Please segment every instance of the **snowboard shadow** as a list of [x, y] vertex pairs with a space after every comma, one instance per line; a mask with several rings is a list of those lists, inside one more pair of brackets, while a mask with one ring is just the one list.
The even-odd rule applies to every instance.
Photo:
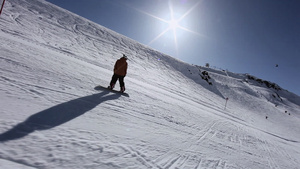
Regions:
[[55, 106], [37, 113], [32, 115], [23, 122], [18, 124], [11, 129], [1, 134], [0, 135], [0, 142], [3, 142], [11, 140], [19, 139], [37, 130], [45, 130], [50, 129], [63, 124], [79, 116], [80, 116], [96, 107], [98, 105], [106, 101], [116, 99], [120, 97], [120, 95], [115, 94], [104, 96], [110, 92], [104, 90], [103, 92], [83, 97], [72, 100]]

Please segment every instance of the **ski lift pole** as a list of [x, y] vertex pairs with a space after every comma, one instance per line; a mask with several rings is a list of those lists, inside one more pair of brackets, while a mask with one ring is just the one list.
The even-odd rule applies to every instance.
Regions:
[[228, 96], [225, 100], [226, 100], [225, 104], [225, 108], [223, 109], [226, 109], [228, 100], [229, 100]]
[[3, 7], [4, 7], [5, 0], [3, 0], [0, 11], [0, 15], [1, 15]]

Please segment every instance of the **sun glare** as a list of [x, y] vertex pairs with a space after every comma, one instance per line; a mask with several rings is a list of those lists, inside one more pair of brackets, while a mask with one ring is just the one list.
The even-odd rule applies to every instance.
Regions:
[[185, 13], [179, 17], [175, 19], [173, 6], [172, 4], [172, 0], [168, 0], [170, 20], [166, 20], [160, 17], [153, 15], [141, 10], [137, 9], [136, 10], [153, 18], [157, 19], [157, 20], [162, 22], [168, 24], [168, 27], [164, 30], [161, 33], [148, 43], [148, 45], [150, 45], [156, 41], [168, 32], [171, 31], [173, 32], [173, 36], [175, 47], [175, 49], [178, 57], [178, 53], [177, 32], [179, 32], [175, 30], [180, 29], [187, 32], [192, 33], [198, 36], [204, 37], [204, 36], [196, 32], [186, 28], [180, 25], [180, 22], [194, 10], [201, 2], [201, 0], [199, 1], [193, 6]]
[[175, 29], [179, 27], [179, 24], [177, 20], [173, 19], [169, 21], [169, 28], [174, 30]]

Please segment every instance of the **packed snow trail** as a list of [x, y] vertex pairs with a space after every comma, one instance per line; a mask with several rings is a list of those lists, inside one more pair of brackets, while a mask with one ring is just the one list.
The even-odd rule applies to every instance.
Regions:
[[[298, 168], [300, 164], [299, 96], [283, 90], [278, 91], [250, 79], [245, 75], [231, 73], [187, 64], [148, 48], [128, 38], [42, 0], [6, 0], [5, 11], [0, 18], [0, 146], [0, 168], [135, 168], [213, 168], [217, 169], [244, 168]], [[96, 85], [107, 86], [111, 78], [114, 62], [125, 53], [129, 56], [129, 65], [128, 76], [124, 79], [129, 97], [103, 90], [93, 90]], [[211, 77], [212, 86], [200, 77], [201, 71], [207, 71]], [[225, 110], [224, 106], [226, 97], [230, 99]], [[265, 119], [266, 114], [269, 118]]]

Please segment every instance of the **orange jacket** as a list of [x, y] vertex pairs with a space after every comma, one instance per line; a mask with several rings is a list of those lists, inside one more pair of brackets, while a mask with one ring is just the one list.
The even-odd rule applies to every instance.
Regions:
[[126, 61], [126, 58], [123, 57], [118, 60], [116, 62], [114, 66], [114, 72], [116, 75], [125, 76], [126, 76], [127, 72], [127, 69], [128, 65]]

